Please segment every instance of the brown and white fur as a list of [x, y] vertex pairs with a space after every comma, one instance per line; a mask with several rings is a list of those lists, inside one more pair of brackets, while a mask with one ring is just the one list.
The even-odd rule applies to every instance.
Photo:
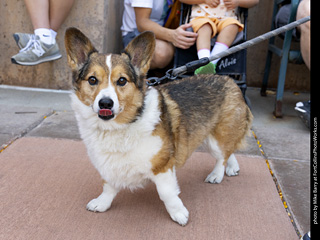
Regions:
[[93, 164], [103, 179], [103, 191], [99, 197], [90, 201], [87, 206], [87, 210], [102, 212], [109, 209], [114, 198], [120, 190], [124, 188], [135, 189], [143, 186], [150, 181], [155, 183], [159, 195], [172, 219], [181, 225], [187, 225], [189, 214], [178, 195], [180, 192], [176, 176], [176, 167], [182, 166], [196, 148], [203, 144], [207, 148], [209, 153], [217, 159], [216, 166], [204, 181], [211, 183], [220, 183], [224, 176], [225, 170], [228, 177], [238, 175], [240, 169], [233, 152], [240, 147], [250, 127], [252, 116], [237, 85], [229, 77], [212, 75], [195, 76], [156, 87], [147, 87], [145, 78], [149, 68], [155, 46], [154, 34], [150, 32], [143, 33], [134, 39], [121, 55], [115, 54], [99, 54], [86, 36], [77, 29], [71, 28], [66, 31], [65, 42], [68, 58], [68, 63], [72, 70], [74, 91], [72, 95], [72, 103], [82, 138], [87, 148], [88, 154]]

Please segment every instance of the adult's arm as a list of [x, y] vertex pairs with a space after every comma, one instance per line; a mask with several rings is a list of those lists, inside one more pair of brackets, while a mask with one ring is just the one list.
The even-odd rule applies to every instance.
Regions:
[[176, 29], [170, 29], [166, 28], [151, 20], [150, 17], [152, 10], [151, 8], [145, 8], [135, 7], [134, 9], [136, 18], [136, 22], [137, 26], [139, 32], [148, 31], [153, 31], [155, 34], [157, 39], [164, 40], [170, 42], [175, 46], [181, 48], [186, 49], [193, 45], [196, 40], [197, 34], [192, 32], [186, 31], [187, 28], [191, 27], [191, 24], [185, 24], [180, 26]]
[[225, 6], [229, 9], [233, 9], [237, 7], [250, 8], [258, 4], [259, 2], [259, 0], [224, 0], [225, 4]]

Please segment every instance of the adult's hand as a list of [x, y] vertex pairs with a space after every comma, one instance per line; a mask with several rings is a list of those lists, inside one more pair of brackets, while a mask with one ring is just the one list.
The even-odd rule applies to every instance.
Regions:
[[232, 10], [238, 7], [239, 5], [239, 0], [225, 0], [224, 3], [227, 9], [228, 10]]
[[209, 7], [213, 8], [217, 7], [220, 3], [220, 0], [204, 0], [204, 3], [208, 5]]
[[178, 27], [177, 29], [173, 30], [172, 40], [172, 44], [176, 47], [184, 49], [188, 49], [190, 47], [196, 42], [197, 36], [199, 34], [192, 32], [186, 30], [186, 29], [191, 27], [191, 24], [187, 23], [189, 24], [184, 24]]

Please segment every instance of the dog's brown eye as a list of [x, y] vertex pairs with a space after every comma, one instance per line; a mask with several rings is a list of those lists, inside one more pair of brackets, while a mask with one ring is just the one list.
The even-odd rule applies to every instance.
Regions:
[[127, 83], [127, 79], [123, 77], [119, 78], [119, 80], [117, 81], [117, 85], [122, 86], [123, 86]]
[[96, 77], [92, 76], [90, 78], [89, 76], [88, 83], [91, 85], [96, 85], [98, 83], [98, 79], [97, 81]]

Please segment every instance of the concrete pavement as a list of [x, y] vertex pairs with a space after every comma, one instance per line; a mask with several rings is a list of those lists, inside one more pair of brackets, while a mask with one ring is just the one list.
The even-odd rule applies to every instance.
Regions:
[[[84, 146], [81, 141], [67, 91], [51, 91], [0, 86], [0, 202], [4, 203], [0, 209], [0, 215], [5, 217], [0, 220], [0, 225], [7, 228], [0, 228], [0, 239], [17, 239], [24, 234], [29, 234], [30, 239], [39, 239], [44, 236], [49, 239], [63, 238], [78, 239], [80, 235], [85, 239], [89, 236], [101, 238], [106, 234], [121, 239], [141, 236], [139, 231], [143, 231], [139, 224], [146, 225], [154, 239], [170, 236], [169, 230], [179, 234], [176, 238], [193, 239], [215, 235], [219, 239], [269, 239], [299, 239], [310, 227], [310, 149], [310, 133], [293, 109], [296, 102], [309, 100], [309, 94], [288, 92], [284, 94], [283, 119], [275, 119], [272, 114], [275, 96], [260, 97], [259, 89], [249, 88], [246, 93], [251, 102], [254, 119], [252, 136], [248, 137], [248, 148], [237, 153], [241, 170], [240, 176], [235, 178], [225, 178], [221, 185], [209, 185], [203, 183], [207, 169], [206, 165], [200, 167], [198, 176], [193, 173], [200, 165], [195, 166], [194, 159], [199, 159], [210, 167], [210, 157], [200, 150], [193, 155], [186, 166], [178, 172], [178, 178], [182, 192], [181, 197], [190, 211], [190, 221], [186, 228], [180, 228], [170, 221], [152, 186], [133, 195], [127, 192], [121, 194], [108, 213], [94, 215], [84, 210], [86, 202], [100, 193], [101, 189], [98, 175], [89, 162]], [[56, 211], [32, 204], [41, 200], [60, 207]], [[199, 191], [205, 199], [211, 193], [218, 199], [202, 201], [195, 197]], [[102, 230], [106, 217], [113, 228]], [[91, 219], [96, 225], [90, 227], [89, 232], [84, 231], [91, 223], [84, 220]], [[12, 203], [21, 212], [7, 210]], [[21, 213], [29, 221], [27, 229], [20, 215]], [[161, 231], [152, 228], [153, 221], [161, 226]], [[141, 208], [136, 205], [149, 199], [153, 199]], [[20, 195], [26, 189], [30, 189], [25, 198]], [[148, 211], [156, 211], [151, 219]], [[82, 189], [68, 189], [79, 185]], [[49, 164], [46, 160], [51, 158], [55, 160]], [[21, 177], [19, 170], [26, 171]], [[229, 197], [227, 189], [232, 193]], [[61, 170], [61, 165], [67, 165]], [[74, 194], [68, 195], [68, 190]], [[128, 214], [128, 219], [122, 219]], [[15, 230], [21, 228], [22, 232]], [[41, 197], [36, 195], [42, 193]]]

